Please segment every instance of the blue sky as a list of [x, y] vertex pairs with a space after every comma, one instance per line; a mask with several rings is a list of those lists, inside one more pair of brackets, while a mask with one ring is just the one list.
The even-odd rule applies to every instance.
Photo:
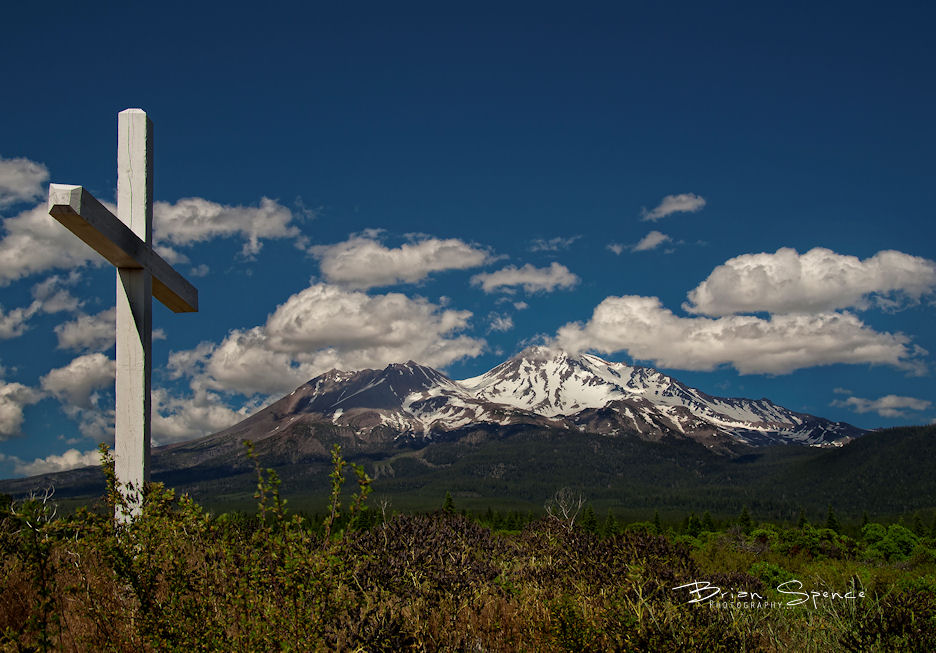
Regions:
[[936, 419], [933, 210], [936, 200], [934, 49], [929, 28], [936, 12], [928, 3], [612, 3], [563, 4], [337, 3], [271, 4], [59, 4], [7, 7], [0, 54], [5, 99], [0, 110], [0, 477], [48, 471], [92, 460], [97, 441], [112, 439], [114, 272], [44, 213], [48, 182], [80, 184], [110, 203], [116, 191], [116, 115], [127, 106], [144, 108], [155, 123], [156, 239], [161, 252], [200, 289], [200, 311], [186, 316], [155, 307], [154, 440], [165, 444], [217, 431], [328, 368], [376, 367], [412, 357], [462, 379], [481, 373], [529, 344], [544, 342], [655, 366], [713, 395], [768, 397], [792, 409], [870, 427], [928, 423]]

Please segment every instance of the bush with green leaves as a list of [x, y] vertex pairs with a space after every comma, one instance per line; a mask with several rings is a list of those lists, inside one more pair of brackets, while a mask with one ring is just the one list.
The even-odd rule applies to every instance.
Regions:
[[891, 562], [907, 560], [912, 557], [921, 559], [926, 559], [930, 554], [925, 541], [911, 530], [899, 524], [891, 524], [885, 528], [882, 524], [870, 523], [863, 527], [862, 532], [863, 539], [867, 544], [867, 554], [869, 558]]

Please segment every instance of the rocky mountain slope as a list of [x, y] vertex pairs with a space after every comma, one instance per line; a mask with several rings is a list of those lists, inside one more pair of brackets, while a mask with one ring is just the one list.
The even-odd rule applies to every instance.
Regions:
[[[842, 445], [865, 431], [850, 425], [792, 411], [765, 400], [714, 397], [651, 368], [609, 362], [591, 354], [576, 355], [545, 347], [531, 347], [479, 377], [456, 381], [433, 369], [412, 362], [388, 365], [385, 369], [350, 372], [332, 370], [312, 380], [250, 418], [210, 438], [211, 442], [248, 440], [261, 441], [306, 427], [329, 425], [353, 433], [358, 441], [371, 444], [438, 439], [477, 427], [513, 427], [521, 425], [612, 435], [630, 433], [646, 440], [658, 440], [667, 436], [694, 440], [718, 451], [734, 444], [758, 446], [771, 444]], [[295, 446], [322, 446], [312, 442]]]

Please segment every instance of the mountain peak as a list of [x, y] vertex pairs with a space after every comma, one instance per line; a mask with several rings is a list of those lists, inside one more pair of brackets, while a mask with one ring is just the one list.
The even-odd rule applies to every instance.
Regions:
[[628, 393], [622, 386], [631, 375], [633, 369], [623, 364], [611, 364], [595, 356], [570, 354], [566, 350], [540, 345], [527, 348], [512, 358], [479, 377], [462, 381], [463, 385], [480, 398], [509, 405], [550, 417], [570, 414], [584, 409], [604, 406], [607, 402], [621, 398]]
[[523, 349], [509, 360], [527, 360], [532, 362], [541, 363], [552, 361], [559, 363], [577, 361], [581, 362], [590, 359], [597, 361], [601, 363], [608, 364], [608, 362], [595, 355], [574, 352], [551, 345], [533, 345]]
[[[552, 346], [538, 345], [529, 347], [480, 376], [456, 382], [432, 368], [411, 361], [389, 364], [383, 370], [371, 369], [349, 372], [333, 370], [316, 378], [267, 409], [272, 420], [290, 419], [267, 433], [289, 426], [322, 422], [334, 427], [353, 429], [358, 437], [395, 438], [401, 436], [430, 438], [439, 433], [451, 433], [477, 425], [512, 426], [524, 424], [537, 428], [564, 429], [611, 435], [630, 433], [646, 439], [657, 439], [667, 435], [693, 439], [720, 450], [737, 441], [751, 445], [793, 443], [825, 445], [844, 442], [862, 433], [861, 429], [791, 411], [768, 400], [712, 397], [652, 368], [610, 362], [591, 354], [569, 352]], [[251, 418], [256, 425], [270, 422]], [[232, 427], [240, 435], [244, 428]]]
[[574, 352], [551, 345], [533, 345], [524, 349], [508, 360], [525, 360], [536, 363], [554, 362], [558, 364], [577, 363], [585, 365], [602, 365], [606, 366], [625, 365], [621, 363], [612, 363], [594, 354]]
[[408, 374], [422, 367], [411, 360], [404, 363], [389, 363], [382, 371], [382, 373], [397, 372], [403, 374]]
[[547, 345], [533, 345], [524, 349], [510, 359], [523, 359], [540, 361], [545, 360], [551, 360], [559, 358], [568, 358], [569, 354], [564, 350]]

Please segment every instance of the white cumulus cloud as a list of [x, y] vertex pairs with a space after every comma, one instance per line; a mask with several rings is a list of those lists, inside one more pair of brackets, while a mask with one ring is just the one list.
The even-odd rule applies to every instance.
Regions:
[[67, 276], [53, 275], [34, 285], [31, 291], [34, 298], [39, 304], [43, 313], [71, 312], [76, 311], [81, 305], [81, 301], [71, 294], [69, 287], [77, 283], [80, 278], [80, 273], [74, 271]]
[[62, 401], [75, 407], [91, 409], [95, 407], [91, 397], [96, 390], [113, 388], [115, 378], [115, 362], [101, 353], [84, 354], [74, 359], [66, 366], [52, 370], [40, 379], [42, 389]]
[[294, 225], [292, 212], [274, 200], [263, 197], [257, 207], [223, 205], [201, 198], [182, 198], [174, 203], [158, 201], [154, 203], [154, 242], [170, 251], [169, 257], [180, 260], [180, 254], [173, 254], [170, 246], [185, 246], [221, 237], [237, 237], [245, 240], [241, 254], [253, 257], [260, 252], [263, 239], [298, 238], [301, 231]]
[[23, 461], [16, 457], [9, 457], [14, 463], [14, 470], [17, 475], [29, 476], [63, 471], [85, 467], [100, 465], [100, 454], [98, 450], [94, 449], [82, 452], [73, 448], [61, 454], [55, 454], [42, 458], [38, 458], [30, 462]]
[[45, 185], [49, 177], [48, 169], [43, 165], [24, 158], [6, 158], [0, 157], [0, 209], [22, 202], [32, 201], [45, 194]]
[[864, 260], [823, 248], [815, 248], [801, 255], [792, 248], [782, 248], [773, 253], [746, 254], [731, 259], [719, 266], [698, 286], [688, 293], [689, 302], [683, 306], [689, 312], [708, 315], [723, 315], [764, 311], [773, 313], [820, 312], [851, 307], [866, 308], [873, 303], [886, 307], [897, 307], [903, 302], [918, 300], [936, 289], [936, 263], [927, 259], [891, 250], [882, 251]]
[[706, 200], [702, 197], [692, 193], [683, 193], [685, 194], [670, 195], [666, 196], [661, 200], [660, 204], [650, 211], [642, 210], [642, 221], [656, 221], [678, 212], [699, 212], [706, 204]]
[[294, 295], [278, 307], [262, 326], [232, 330], [221, 343], [204, 343], [195, 349], [171, 353], [169, 366], [176, 377], [191, 377], [193, 387], [247, 395], [285, 393], [330, 368], [353, 369], [376, 367], [411, 359], [434, 367], [443, 367], [456, 360], [479, 355], [485, 346], [485, 341], [458, 334], [468, 325], [471, 312], [443, 308], [426, 300], [392, 292], [374, 296], [318, 282]]
[[844, 400], [838, 400], [831, 402], [834, 406], [848, 408], [858, 413], [874, 412], [882, 417], [891, 418], [908, 418], [911, 414], [907, 411], [925, 411], [932, 405], [932, 401], [909, 397], [890, 394], [876, 399], [868, 399], [852, 396]]
[[491, 257], [489, 252], [457, 239], [425, 238], [393, 248], [385, 247], [373, 232], [367, 234], [354, 236], [343, 242], [332, 245], [310, 247], [309, 252], [318, 259], [322, 275], [327, 282], [351, 288], [361, 289], [405, 283], [417, 283], [432, 273], [447, 270], [462, 270], [477, 267], [489, 261]]
[[652, 230], [641, 239], [631, 250], [635, 252], [651, 250], [657, 248], [662, 244], [671, 240], [669, 236], [661, 232], [654, 230]]
[[626, 351], [633, 359], [653, 361], [658, 366], [691, 370], [711, 370], [723, 365], [731, 365], [743, 374], [785, 374], [801, 368], [839, 363], [888, 365], [913, 372], [922, 372], [923, 364], [920, 358], [926, 352], [910, 344], [910, 339], [904, 335], [876, 332], [851, 313], [792, 314], [775, 315], [768, 319], [751, 316], [728, 316], [715, 319], [702, 317], [681, 318], [664, 307], [657, 297], [623, 296], [607, 298], [600, 303], [587, 323], [570, 323], [560, 329], [555, 340], [562, 346], [577, 351], [591, 349], [607, 353]]
[[110, 446], [114, 445], [115, 415], [113, 395], [105, 395], [109, 400], [107, 406], [101, 405], [100, 396], [94, 394], [94, 408], [86, 409], [75, 406], [63, 406], [63, 412], [77, 423], [79, 432], [87, 440], [99, 443], [104, 442]]
[[7, 311], [0, 304], [0, 339], [12, 339], [20, 336], [28, 330], [28, 322], [30, 318], [38, 312], [39, 302], [34, 302], [28, 307], [20, 307]]
[[582, 237], [579, 235], [568, 237], [556, 237], [549, 239], [544, 239], [540, 238], [532, 240], [529, 251], [536, 252], [544, 251], [549, 252], [554, 252], [567, 249], [578, 240]]
[[[187, 262], [187, 257], [178, 248], [216, 238], [233, 237], [244, 239], [242, 255], [253, 258], [260, 250], [264, 239], [293, 238], [299, 243], [304, 243], [298, 228], [292, 224], [293, 216], [289, 209], [264, 197], [257, 207], [223, 205], [199, 198], [186, 198], [174, 203], [154, 202], [154, 240], [157, 250], [171, 263]], [[88, 264], [103, 265], [104, 259], [48, 214], [47, 203], [42, 203], [2, 222], [4, 234], [0, 242], [0, 286], [34, 274], [56, 269], [72, 270]], [[98, 197], [109, 210], [116, 213], [116, 206]]]
[[23, 410], [25, 406], [33, 404], [42, 399], [42, 393], [35, 389], [16, 382], [7, 382], [0, 379], [0, 441], [20, 434], [24, 418]]
[[182, 397], [172, 395], [163, 388], [152, 390], [152, 433], [154, 446], [189, 440], [220, 431], [242, 420], [263, 406], [255, 402], [249, 402], [237, 410], [229, 408], [223, 397], [216, 393], [200, 388], [192, 396]]
[[74, 297], [64, 285], [61, 277], [54, 275], [33, 287], [32, 292], [34, 300], [29, 306], [6, 310], [0, 304], [0, 339], [9, 339], [19, 337], [29, 329], [29, 319], [40, 313], [53, 313], [77, 310], [81, 303], [78, 299]]
[[579, 277], [570, 271], [566, 266], [553, 262], [550, 266], [541, 268], [528, 264], [520, 268], [511, 265], [494, 272], [478, 274], [472, 277], [471, 283], [481, 287], [486, 294], [498, 291], [505, 292], [513, 292], [516, 287], [522, 287], [527, 293], [544, 292], [551, 292], [557, 289], [571, 289], [580, 281]]
[[60, 402], [63, 413], [76, 422], [78, 430], [82, 436], [94, 441], [113, 443], [114, 417], [113, 397], [115, 378], [115, 362], [101, 353], [89, 353], [77, 357], [64, 366], [52, 370], [40, 378], [40, 385], [46, 396], [52, 396]]
[[49, 215], [47, 205], [43, 203], [3, 221], [4, 236], [0, 241], [0, 286], [30, 275], [54, 269], [73, 269], [90, 263], [102, 264], [104, 259]]
[[510, 330], [514, 327], [514, 323], [512, 317], [508, 315], [505, 315], [494, 313], [489, 314], [489, 322], [488, 333], [495, 332], [505, 332]]
[[112, 307], [94, 315], [80, 314], [70, 321], [59, 324], [54, 329], [58, 342], [58, 348], [76, 351], [101, 351], [109, 348], [115, 343], [115, 331], [116, 309]]

